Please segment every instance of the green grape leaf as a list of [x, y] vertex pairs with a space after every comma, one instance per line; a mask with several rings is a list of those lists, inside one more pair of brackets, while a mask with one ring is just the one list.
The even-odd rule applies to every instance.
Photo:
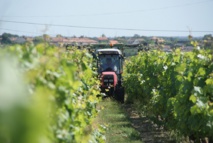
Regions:
[[203, 76], [207, 73], [206, 72], [205, 69], [201, 67], [200, 69], [199, 67], [198, 74], [198, 75]]
[[191, 95], [189, 99], [191, 101], [194, 103], [196, 103], [197, 99], [195, 95]]
[[194, 115], [200, 113], [201, 113], [201, 112], [200, 108], [196, 105], [195, 105], [191, 107], [190, 112]]
[[207, 85], [213, 85], [213, 78], [210, 78], [205, 81]]

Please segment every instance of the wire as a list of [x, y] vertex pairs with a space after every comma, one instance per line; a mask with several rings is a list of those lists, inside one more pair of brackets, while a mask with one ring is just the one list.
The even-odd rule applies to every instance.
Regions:
[[[11, 29], [5, 28], [0, 28], [0, 30], [3, 30], [17, 32], [27, 33], [34, 34], [46, 34], [43, 32], [34, 32], [24, 31]], [[55, 35], [51, 33], [47, 35], [54, 36], [52, 35]]]
[[23, 31], [11, 29], [4, 28], [0, 28], [2, 30], [12, 31], [17, 32], [21, 32], [35, 34], [39, 34], [41, 33], [35, 32]]
[[[16, 21], [0, 20], [0, 22], [13, 23], [25, 24], [32, 25], [49, 26], [61, 27], [76, 28], [94, 29], [114, 30], [129, 31], [142, 31], [157, 32], [180, 32], [184, 33], [189, 32], [188, 30], [165, 30], [149, 29], [139, 29], [123, 28], [117, 28], [101, 27], [97, 27], [81, 26], [68, 25], [54, 24], [50, 24], [38, 23], [28, 22]], [[192, 32], [197, 33], [212, 32], [213, 32], [213, 31], [210, 30], [206, 31], [198, 30], [196, 31], [190, 31]]]
[[92, 14], [88, 14], [72, 15], [58, 15], [52, 16], [48, 15], [44, 16], [35, 16], [37, 15], [31, 16], [2, 16], [0, 17], [8, 18], [13, 17], [24, 18], [28, 17], [29, 18], [42, 18], [55, 17], [57, 18], [77, 16], [99, 16], [116, 15], [128, 14], [139, 13], [144, 12], [155, 11], [168, 9], [182, 7], [190, 6], [200, 4], [202, 3], [213, 2], [213, 0], [203, 0], [205, 1], [200, 1], [192, 3], [188, 3], [177, 5], [168, 6], [159, 8], [154, 8], [142, 10], [126, 11], [114, 12], [102, 13], [94, 14], [96, 13]]
[[173, 8], [182, 7], [194, 5], [207, 2], [213, 2], [213, 0], [204, 0], [206, 1], [201, 1], [193, 3], [186, 3], [181, 5], [177, 5], [169, 6], [158, 8], [154, 8], [142, 10], [126, 11], [121, 12], [105, 13], [98, 14], [88, 15], [78, 15], [81, 16], [97, 16], [110, 15], [114, 15], [127, 14], [140, 13], [142, 12], [155, 11], [169, 9]]

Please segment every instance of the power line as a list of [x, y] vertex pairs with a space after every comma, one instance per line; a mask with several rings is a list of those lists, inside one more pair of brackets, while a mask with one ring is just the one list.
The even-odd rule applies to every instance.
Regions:
[[[5, 28], [0, 28], [0, 30], [4, 30], [8, 31], [19, 32], [33, 34], [45, 34], [45, 32], [34, 32], [24, 31], [11, 29]], [[53, 35], [52, 36], [56, 34], [49, 33], [51, 34], [47, 34], [49, 35]]]
[[88, 15], [79, 15], [82, 16], [98, 16], [109, 15], [113, 15], [128, 14], [139, 13], [144, 12], [155, 11], [168, 9], [180, 7], [183, 7], [195, 5], [208, 2], [213, 2], [213, 0], [204, 0], [206, 1], [201, 1], [193, 3], [188, 3], [177, 5], [168, 6], [159, 8], [154, 8], [142, 10], [126, 11], [118, 12], [102, 13], [98, 14]]
[[42, 33], [34, 32], [24, 31], [11, 29], [5, 28], [0, 28], [2, 30], [10, 31], [17, 32], [21, 32], [35, 34], [40, 34]]
[[34, 15], [30, 16], [2, 16], [0, 17], [8, 18], [13, 17], [24, 18], [28, 17], [29, 18], [41, 18], [56, 17], [54, 18], [68, 17], [83, 16], [83, 17], [86, 16], [99, 16], [116, 15], [129, 14], [145, 12], [156, 11], [160, 10], [164, 10], [173, 8], [184, 7], [200, 4], [202, 3], [213, 2], [213, 0], [203, 0], [205, 1], [200, 1], [192, 3], [188, 3], [176, 5], [162, 7], [158, 8], [155, 8], [140, 10], [127, 11], [113, 12], [100, 13], [96, 14], [98, 13], [88, 14], [78, 14], [74, 15], [76, 14], [70, 15], [57, 15], [53, 16], [49, 15], [43, 16], [38, 16]]
[[[140, 29], [124, 28], [116, 28], [102, 27], [98, 27], [82, 26], [69, 25], [55, 24], [49, 24], [39, 23], [29, 22], [17, 21], [1, 20], [0, 21], [0, 22], [22, 24], [34, 25], [47, 26], [63, 27], [72, 28], [76, 28], [93, 29], [97, 29], [108, 30], [112, 30], [129, 31], [140, 31], [157, 32], [180, 32], [185, 33], [190, 31], [187, 30], [167, 30], [163, 29], [165, 30], [151, 29]], [[210, 32], [212, 33], [213, 31], [209, 30], [208, 31], [198, 30], [194, 30], [196, 31], [192, 31], [190, 32], [199, 33]]]

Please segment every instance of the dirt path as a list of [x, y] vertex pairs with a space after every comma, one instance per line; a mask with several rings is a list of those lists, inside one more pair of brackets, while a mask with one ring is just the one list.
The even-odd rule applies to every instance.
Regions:
[[142, 118], [134, 109], [131, 104], [125, 104], [123, 105], [122, 105], [128, 116], [130, 120], [133, 127], [134, 128], [139, 132], [140, 132], [140, 135], [144, 143], [176, 143], [175, 139], [170, 137], [171, 136], [169, 132], [164, 131], [163, 128], [159, 128], [155, 125], [147, 118], [142, 116]]

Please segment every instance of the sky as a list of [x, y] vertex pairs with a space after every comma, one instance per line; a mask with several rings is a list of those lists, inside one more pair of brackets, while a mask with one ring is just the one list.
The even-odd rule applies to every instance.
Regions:
[[47, 34], [51, 36], [55, 36], [59, 34], [63, 36], [74, 36], [99, 37], [103, 34], [108, 37], [131, 36], [137, 34], [141, 36], [188, 36], [189, 34], [195, 37], [199, 36], [203, 36], [207, 34], [213, 34], [213, 0], [130, 0], [55, 0], [0, 0], [0, 34], [7, 33], [30, 36], [36, 36], [44, 34]]

